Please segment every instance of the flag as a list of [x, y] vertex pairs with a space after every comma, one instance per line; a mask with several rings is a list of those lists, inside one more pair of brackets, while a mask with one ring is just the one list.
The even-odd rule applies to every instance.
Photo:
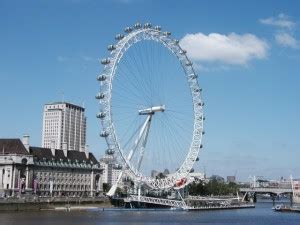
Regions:
[[38, 193], [37, 192], [38, 184], [38, 180], [36, 179], [34, 179], [33, 184], [34, 194]]
[[53, 190], [53, 182], [54, 181], [50, 180], [50, 194], [52, 194]]

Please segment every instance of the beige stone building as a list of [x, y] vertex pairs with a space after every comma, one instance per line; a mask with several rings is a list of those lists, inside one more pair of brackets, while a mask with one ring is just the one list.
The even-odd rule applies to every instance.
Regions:
[[95, 196], [102, 192], [101, 174], [102, 170], [99, 163], [92, 153], [88, 152], [88, 148], [83, 151], [71, 151], [66, 148], [62, 149], [33, 147], [29, 145], [29, 136], [24, 136], [23, 142], [19, 139], [0, 139], [0, 195], [4, 197], [28, 194], [34, 194], [40, 196], [67, 196], [82, 197]]

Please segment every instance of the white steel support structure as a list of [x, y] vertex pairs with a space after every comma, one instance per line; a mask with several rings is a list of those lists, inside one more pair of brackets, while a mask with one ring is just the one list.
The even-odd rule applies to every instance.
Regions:
[[141, 196], [131, 195], [130, 197], [125, 200], [129, 202], [134, 201], [139, 202], [150, 203], [160, 205], [170, 206], [175, 208], [184, 209], [188, 209], [192, 207], [187, 206], [184, 201], [175, 200], [167, 199], [158, 198], [152, 197]]
[[[139, 148], [139, 156], [137, 170], [139, 170], [143, 159], [145, 147], [146, 145], [149, 132], [152, 119], [152, 115], [153, 116], [155, 112], [160, 112], [158, 111], [164, 112], [165, 108], [165, 106], [155, 106], [157, 107], [146, 108], [148, 109], [139, 110], [139, 115], [147, 115], [147, 117], [140, 131], [137, 139], [135, 140], [134, 145], [128, 155], [127, 160], [130, 161]], [[123, 175], [123, 170], [119, 175], [117, 183], [111, 187], [111, 188], [107, 194], [109, 196], [113, 196], [115, 193], [118, 184], [121, 180]], [[138, 183], [138, 193], [139, 197], [141, 192], [140, 187], [140, 183]]]

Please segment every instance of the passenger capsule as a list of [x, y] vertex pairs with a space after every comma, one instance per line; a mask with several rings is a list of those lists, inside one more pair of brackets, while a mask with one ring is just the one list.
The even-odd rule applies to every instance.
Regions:
[[180, 50], [179, 54], [180, 53], [182, 55], [186, 54], [188, 52], [185, 50]]
[[199, 161], [199, 157], [197, 157], [195, 161]]
[[106, 137], [110, 134], [106, 131], [101, 131], [100, 136], [102, 137]]
[[155, 26], [154, 29], [158, 31], [161, 31], [161, 26]]
[[170, 36], [171, 34], [172, 33], [167, 31], [162, 33], [164, 34], [162, 35], [166, 36]]
[[136, 23], [134, 26], [135, 29], [139, 29], [143, 26], [139, 23]]
[[177, 44], [179, 44], [179, 40], [175, 39], [174, 38], [174, 43]]
[[105, 118], [106, 114], [104, 112], [100, 112], [95, 116], [100, 119], [101, 119]]
[[152, 26], [152, 24], [150, 23], [145, 23], [144, 28], [151, 28]]
[[106, 65], [110, 63], [110, 59], [108, 58], [103, 59], [101, 60], [101, 64]]
[[199, 119], [201, 120], [205, 120], [205, 117], [204, 116], [200, 116]]
[[190, 171], [190, 173], [193, 173], [195, 171], [193, 167]]
[[115, 37], [116, 40], [122, 40], [124, 37], [124, 35], [122, 34], [117, 34]]
[[202, 131], [202, 135], [206, 134], [205, 133], [205, 131]]
[[101, 92], [99, 93], [94, 97], [97, 99], [103, 99], [105, 96], [105, 94]]
[[116, 46], [114, 45], [110, 45], [106, 48], [110, 51], [112, 51], [116, 49]]
[[196, 79], [198, 76], [195, 74], [191, 74], [188, 76], [192, 79]]
[[200, 148], [203, 148], [203, 145], [201, 143]]
[[107, 149], [106, 152], [107, 155], [113, 155], [114, 154], [114, 150], [112, 149]]
[[188, 66], [192, 66], [192, 62], [188, 61], [187, 61], [185, 65]]
[[131, 31], [134, 30], [130, 27], [126, 27], [124, 31], [127, 33], [133, 32]]
[[129, 182], [133, 180], [129, 177], [127, 176], [122, 179], [124, 182]]
[[117, 170], [118, 170], [122, 169], [122, 165], [118, 164], [116, 164], [112, 167]]
[[106, 75], [102, 74], [100, 75], [98, 75], [97, 78], [98, 81], [105, 81], [106, 79]]

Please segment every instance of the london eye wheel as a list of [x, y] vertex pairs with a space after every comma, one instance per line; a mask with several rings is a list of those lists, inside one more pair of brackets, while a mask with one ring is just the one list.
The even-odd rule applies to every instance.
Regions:
[[99, 135], [105, 139], [108, 147], [107, 153], [112, 155], [119, 161], [116, 167], [122, 170], [118, 178], [125, 174], [130, 177], [133, 181], [147, 185], [150, 189], [165, 189], [183, 186], [193, 170], [194, 163], [198, 160], [198, 153], [202, 147], [203, 125], [204, 118], [203, 113], [204, 104], [201, 98], [201, 89], [191, 61], [188, 57], [185, 50], [180, 47], [179, 41], [171, 37], [171, 33], [167, 31], [162, 31], [160, 26], [152, 26], [149, 22], [143, 25], [137, 23], [132, 27], [126, 27], [123, 34], [115, 35], [115, 43], [108, 46], [109, 57], [100, 60], [104, 67], [102, 73], [96, 77], [100, 84], [100, 90], [96, 97], [100, 104], [97, 116], [103, 125]]

